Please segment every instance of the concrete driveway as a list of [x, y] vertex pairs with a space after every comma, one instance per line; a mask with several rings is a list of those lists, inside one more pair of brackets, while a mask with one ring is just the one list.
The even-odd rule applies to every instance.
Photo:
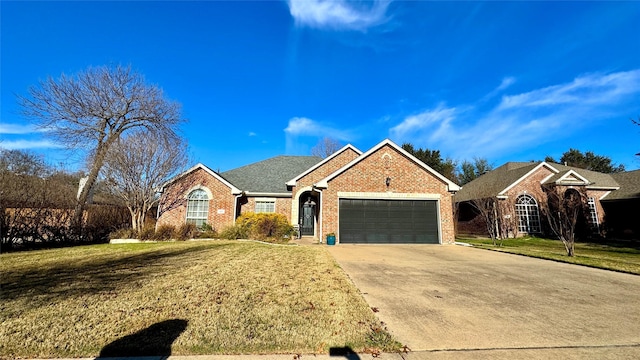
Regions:
[[431, 355], [440, 354], [439, 358], [459, 358], [466, 352], [473, 352], [472, 357], [512, 358], [515, 351], [522, 358], [540, 357], [595, 358], [640, 358], [640, 276], [631, 275], [459, 246], [415, 245], [346, 245], [328, 247], [330, 252], [360, 290], [368, 303], [379, 310], [377, 314], [397, 339], [414, 351], [422, 351]]

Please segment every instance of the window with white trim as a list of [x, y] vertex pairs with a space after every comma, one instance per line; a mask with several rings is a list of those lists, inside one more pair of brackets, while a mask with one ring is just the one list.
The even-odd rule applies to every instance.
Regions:
[[186, 222], [195, 224], [197, 227], [201, 227], [203, 225], [207, 222], [209, 206], [209, 198], [206, 191], [202, 189], [197, 189], [190, 192], [187, 198], [187, 203]]
[[260, 198], [256, 199], [255, 209], [255, 213], [274, 213], [275, 211], [275, 199], [267, 198]]
[[540, 225], [540, 217], [537, 203], [533, 197], [527, 194], [519, 196], [516, 201], [515, 209], [516, 215], [518, 218], [518, 232], [523, 233], [532, 234], [541, 232]]
[[588, 200], [588, 204], [590, 216], [590, 220], [589, 218], [590, 223], [593, 228], [598, 229], [599, 227], [599, 223], [597, 209], [596, 203], [594, 198], [589, 196]]

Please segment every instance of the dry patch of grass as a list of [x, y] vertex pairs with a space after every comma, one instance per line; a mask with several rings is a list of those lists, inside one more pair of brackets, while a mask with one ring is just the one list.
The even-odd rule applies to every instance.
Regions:
[[[367, 349], [391, 351], [400, 345], [379, 327], [376, 318], [357, 290], [324, 248], [317, 247], [275, 246], [254, 243], [223, 241], [85, 246], [81, 247], [0, 255], [1, 291], [0, 320], [0, 357], [67, 357], [96, 356], [132, 340], [150, 347], [170, 346], [172, 355], [262, 353], [327, 353], [330, 347], [350, 347], [358, 352]], [[173, 331], [173, 339], [166, 338]]]
[[601, 243], [575, 243], [575, 257], [567, 256], [563, 243], [559, 240], [524, 237], [526, 238], [508, 239], [504, 240], [502, 247], [493, 246], [491, 239], [459, 239], [477, 247], [523, 255], [604, 269], [636, 274], [640, 275], [640, 250], [631, 243], [617, 242], [613, 241]]

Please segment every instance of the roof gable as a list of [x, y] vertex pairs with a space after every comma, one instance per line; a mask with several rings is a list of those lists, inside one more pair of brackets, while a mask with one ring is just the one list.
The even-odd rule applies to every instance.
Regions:
[[295, 177], [286, 183], [287, 186], [295, 186], [297, 181], [333, 159], [349, 149], [355, 151], [358, 155], [362, 155], [362, 151], [361, 151], [352, 145], [348, 143], [347, 145], [335, 152], [333, 154], [309, 168], [305, 171], [299, 174]]
[[225, 179], [222, 176], [201, 163], [198, 164], [171, 179], [165, 183], [161, 187], [161, 192], [168, 186], [183, 177], [199, 169], [201, 169], [225, 185], [230, 188], [232, 194], [236, 195], [241, 193], [242, 191]]
[[393, 142], [388, 139], [386, 139], [381, 142], [363, 154], [317, 183], [315, 187], [324, 188], [328, 187], [328, 182], [363, 160], [383, 147], [387, 145], [393, 148], [430, 173], [448, 185], [448, 191], [458, 191], [460, 187], [427, 165], [422, 162]]

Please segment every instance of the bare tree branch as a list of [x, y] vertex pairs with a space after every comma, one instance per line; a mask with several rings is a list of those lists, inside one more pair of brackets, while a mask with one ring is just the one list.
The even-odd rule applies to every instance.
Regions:
[[341, 148], [343, 146], [335, 139], [325, 137], [318, 142], [311, 150], [311, 155], [318, 156], [323, 158], [327, 158]]
[[187, 150], [186, 144], [177, 137], [169, 138], [144, 130], [138, 130], [119, 140], [111, 147], [105, 159], [104, 174], [112, 194], [121, 199], [130, 212], [132, 219], [131, 225], [134, 230], [142, 230], [147, 212], [158, 202], [157, 194], [160, 186], [172, 176], [185, 169], [188, 162]]
[[34, 121], [40, 128], [48, 130], [46, 134], [52, 137], [68, 148], [83, 148], [90, 149], [93, 156], [86, 184], [78, 196], [78, 201], [74, 211], [74, 225], [81, 226], [83, 208], [100, 172], [108, 151], [122, 134], [132, 129], [143, 127], [150, 131], [168, 138], [175, 138], [177, 128], [183, 121], [179, 104], [165, 98], [162, 89], [155, 85], [145, 83], [143, 76], [128, 67], [118, 65], [114, 67], [91, 67], [72, 76], [62, 75], [57, 79], [49, 78], [30, 88], [27, 96], [18, 98], [23, 114]]

